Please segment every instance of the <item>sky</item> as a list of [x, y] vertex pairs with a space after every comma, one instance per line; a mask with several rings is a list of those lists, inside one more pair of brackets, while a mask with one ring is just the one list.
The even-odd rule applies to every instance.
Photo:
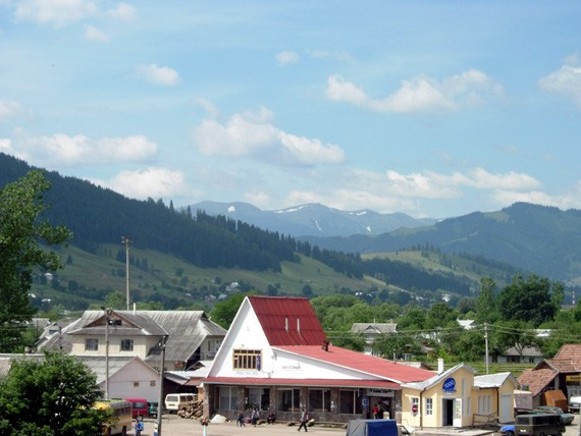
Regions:
[[315, 202], [342, 210], [370, 209], [382, 213], [404, 212], [414, 217], [446, 218], [478, 211], [495, 211], [519, 201], [581, 210], [581, 2], [554, 0], [419, 1], [363, 0], [235, 0], [215, 1], [0, 0], [0, 150], [33, 165], [109, 188], [131, 198], [161, 200], [179, 207], [202, 201], [247, 202], [266, 211]]

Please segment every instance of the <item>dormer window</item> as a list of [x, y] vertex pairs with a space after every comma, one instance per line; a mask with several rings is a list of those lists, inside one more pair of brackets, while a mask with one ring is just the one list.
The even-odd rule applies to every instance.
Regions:
[[235, 349], [233, 352], [233, 369], [248, 369], [261, 370], [261, 350], [239, 349]]

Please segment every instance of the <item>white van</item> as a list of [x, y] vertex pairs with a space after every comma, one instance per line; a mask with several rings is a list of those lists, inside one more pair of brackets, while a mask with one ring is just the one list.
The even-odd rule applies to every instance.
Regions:
[[175, 413], [180, 410], [187, 408], [194, 405], [196, 400], [196, 395], [189, 393], [174, 393], [172, 394], [167, 394], [165, 398], [165, 406], [166, 410], [170, 413]]

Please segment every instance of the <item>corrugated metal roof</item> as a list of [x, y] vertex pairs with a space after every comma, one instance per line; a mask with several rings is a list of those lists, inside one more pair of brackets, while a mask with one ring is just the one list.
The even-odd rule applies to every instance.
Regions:
[[558, 374], [558, 371], [548, 368], [543, 369], [537, 369], [533, 370], [527, 369], [518, 377], [518, 381], [521, 386], [526, 386], [531, 393], [535, 396], [539, 394], [546, 386], [553, 382], [553, 381]]
[[449, 369], [439, 374], [431, 373], [431, 377], [417, 382], [412, 382], [408, 383], [406, 382], [405, 386], [411, 388], [419, 390], [424, 390], [438, 383], [442, 380], [448, 377], [460, 368], [464, 367], [475, 373], [474, 369], [462, 363], [460, 363]]
[[[111, 318], [118, 317], [129, 322], [123, 326], [110, 326], [109, 334], [115, 335], [140, 331], [140, 334], [147, 335], [161, 336], [168, 335], [166, 346], [166, 361], [188, 361], [200, 346], [206, 337], [224, 338], [226, 330], [209, 320], [203, 311], [114, 311]], [[72, 340], [70, 334], [86, 334], [90, 332], [101, 335], [105, 335], [105, 316], [102, 310], [84, 311], [80, 318], [62, 329], [61, 335], [55, 334], [44, 343], [41, 349], [61, 349], [66, 353], [70, 353], [72, 346]], [[159, 347], [154, 347], [148, 354], [145, 360], [156, 366], [161, 351]], [[135, 330], [123, 330], [132, 328]]]
[[249, 301], [260, 323], [270, 346], [287, 345], [322, 345], [326, 338], [324, 331], [308, 299], [293, 297], [280, 297], [248, 296]]
[[433, 376], [434, 372], [401, 364], [381, 358], [330, 345], [327, 352], [320, 346], [285, 346], [273, 347], [273, 349], [279, 349], [322, 362], [357, 371], [379, 378], [386, 379], [398, 383], [423, 381]]
[[397, 323], [353, 323], [352, 326], [351, 331], [355, 333], [395, 333], [397, 329]]
[[509, 372], [503, 372], [501, 373], [489, 374], [477, 376], [474, 377], [474, 386], [480, 388], [498, 388], [502, 386], [510, 378], [515, 386], [517, 382], [515, 377]]
[[334, 387], [357, 388], [393, 389], [400, 390], [400, 385], [392, 381], [382, 380], [341, 379], [313, 379], [269, 378], [232, 377], [210, 377], [202, 380], [204, 384], [240, 385], [247, 386], [297, 386]]

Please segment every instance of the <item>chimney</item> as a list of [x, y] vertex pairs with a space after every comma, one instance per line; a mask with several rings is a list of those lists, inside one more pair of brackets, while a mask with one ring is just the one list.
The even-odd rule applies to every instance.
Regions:
[[321, 347], [323, 351], [328, 352], [329, 346], [329, 341], [325, 339], [322, 344], [322, 347]]
[[289, 322], [288, 317], [285, 317], [285, 330], [288, 334], [289, 328]]
[[301, 319], [297, 318], [297, 331], [300, 336], [301, 331], [300, 330], [300, 320]]
[[442, 358], [438, 358], [437, 362], [438, 364], [438, 368], [437, 372], [438, 374], [442, 374], [444, 371], [444, 359]]

